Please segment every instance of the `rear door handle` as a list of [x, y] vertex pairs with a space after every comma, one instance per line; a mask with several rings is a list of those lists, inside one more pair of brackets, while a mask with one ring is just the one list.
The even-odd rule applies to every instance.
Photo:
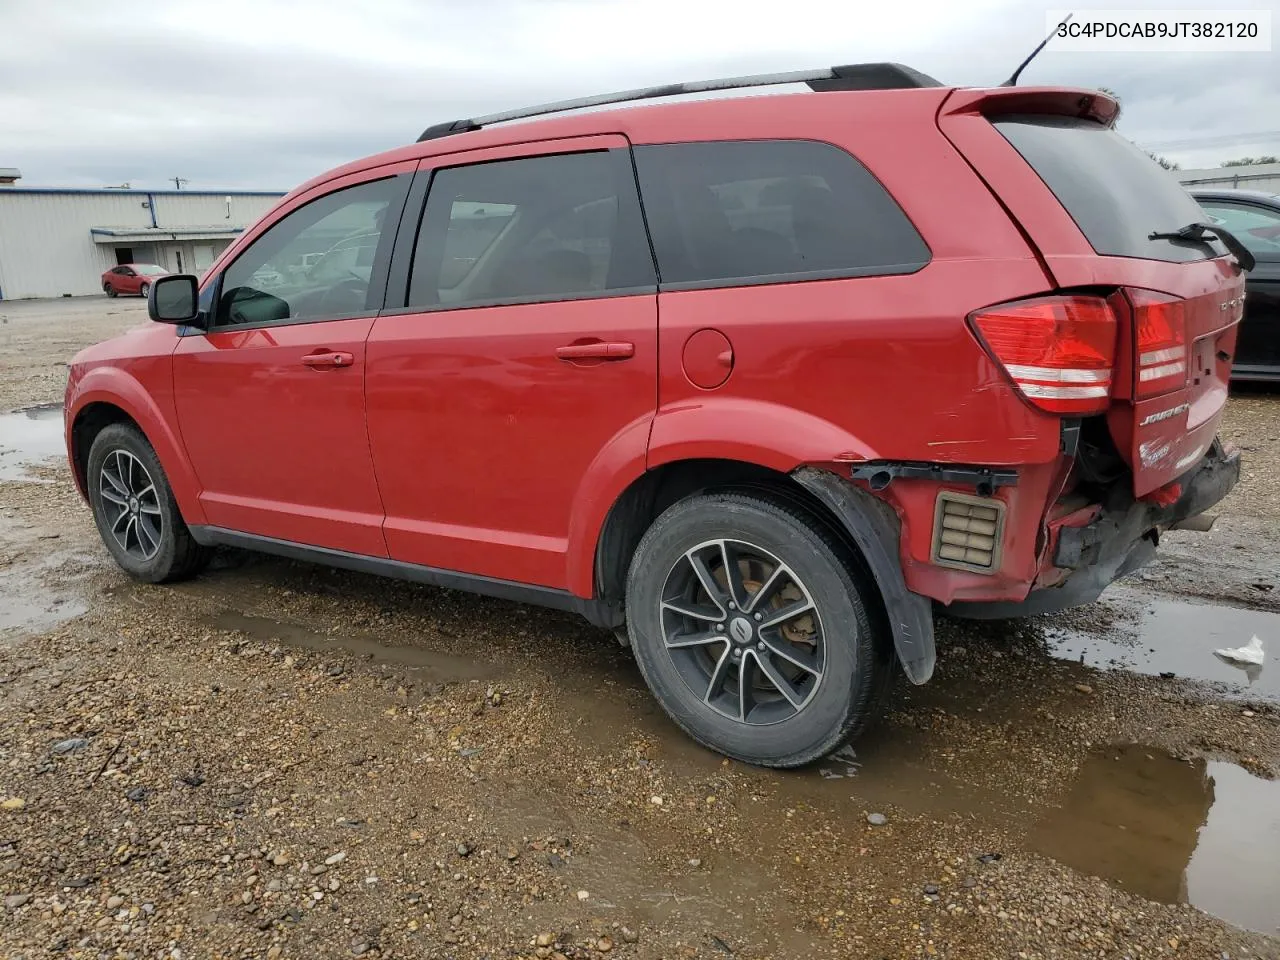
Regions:
[[332, 351], [324, 351], [304, 355], [301, 361], [304, 365], [314, 368], [338, 368], [351, 366], [354, 361], [353, 354], [348, 352]]
[[576, 343], [555, 348], [557, 358], [568, 361], [589, 360], [624, 360], [634, 357], [635, 345], [631, 342], [612, 342], [596, 341], [587, 343]]

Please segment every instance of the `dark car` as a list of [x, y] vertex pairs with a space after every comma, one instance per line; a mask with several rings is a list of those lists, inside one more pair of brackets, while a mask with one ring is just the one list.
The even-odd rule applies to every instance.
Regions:
[[[1162, 532], [1218, 502], [1239, 479], [1240, 456], [1217, 441], [1245, 282], [1238, 260], [1215, 240], [1180, 244], [1176, 230], [1206, 216], [1187, 193], [1112, 127], [1119, 105], [1101, 92], [1062, 88], [950, 89], [908, 68], [876, 65], [813, 70], [811, 91], [569, 114], [578, 101], [433, 126], [414, 144], [331, 171], [299, 187], [236, 241], [204, 275], [157, 277], [148, 304], [153, 327], [85, 350], [72, 361], [65, 404], [69, 459], [108, 549], [126, 572], [151, 583], [195, 575], [212, 545], [227, 544], [571, 610], [621, 634], [663, 708], [699, 742], [753, 764], [793, 767], [838, 749], [876, 713], [896, 659], [917, 684], [934, 670], [934, 603], [975, 618], [1038, 613], [1092, 601], [1110, 581], [1151, 561]], [[593, 105], [712, 89], [797, 81], [789, 74], [592, 98]], [[308, 271], [293, 269], [318, 250], [331, 251]]]
[[1254, 255], [1257, 265], [1247, 276], [1245, 314], [1240, 326], [1232, 377], [1236, 380], [1280, 381], [1280, 195], [1248, 190], [1218, 189], [1214, 190], [1191, 190], [1192, 195], [1214, 220], [1233, 233]]

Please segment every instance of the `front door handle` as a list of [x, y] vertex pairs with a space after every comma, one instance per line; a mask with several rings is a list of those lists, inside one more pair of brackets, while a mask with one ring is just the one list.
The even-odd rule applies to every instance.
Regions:
[[332, 351], [323, 351], [305, 355], [301, 360], [304, 365], [314, 368], [339, 368], [351, 366], [354, 361], [353, 354], [348, 352]]
[[624, 360], [634, 357], [635, 345], [631, 342], [616, 342], [592, 341], [561, 346], [556, 349], [556, 358], [572, 362], [586, 360], [609, 361]]

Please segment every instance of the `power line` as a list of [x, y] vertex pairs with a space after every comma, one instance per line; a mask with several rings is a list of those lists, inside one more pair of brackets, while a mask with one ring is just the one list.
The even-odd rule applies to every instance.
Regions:
[[1142, 141], [1142, 145], [1149, 149], [1161, 149], [1170, 150], [1220, 146], [1256, 145], [1280, 142], [1280, 131], [1262, 131], [1262, 132], [1228, 134], [1221, 135], [1160, 141]]

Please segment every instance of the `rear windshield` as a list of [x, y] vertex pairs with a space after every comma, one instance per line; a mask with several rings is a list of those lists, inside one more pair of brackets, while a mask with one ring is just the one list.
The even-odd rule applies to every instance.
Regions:
[[992, 123], [1029, 163], [1071, 215], [1095, 251], [1101, 255], [1183, 262], [1221, 256], [1226, 252], [1222, 245], [1148, 239], [1151, 232], [1167, 232], [1206, 219], [1204, 212], [1175, 179], [1136, 146], [1111, 129], [1096, 122], [1078, 118], [1038, 116], [998, 118]]

